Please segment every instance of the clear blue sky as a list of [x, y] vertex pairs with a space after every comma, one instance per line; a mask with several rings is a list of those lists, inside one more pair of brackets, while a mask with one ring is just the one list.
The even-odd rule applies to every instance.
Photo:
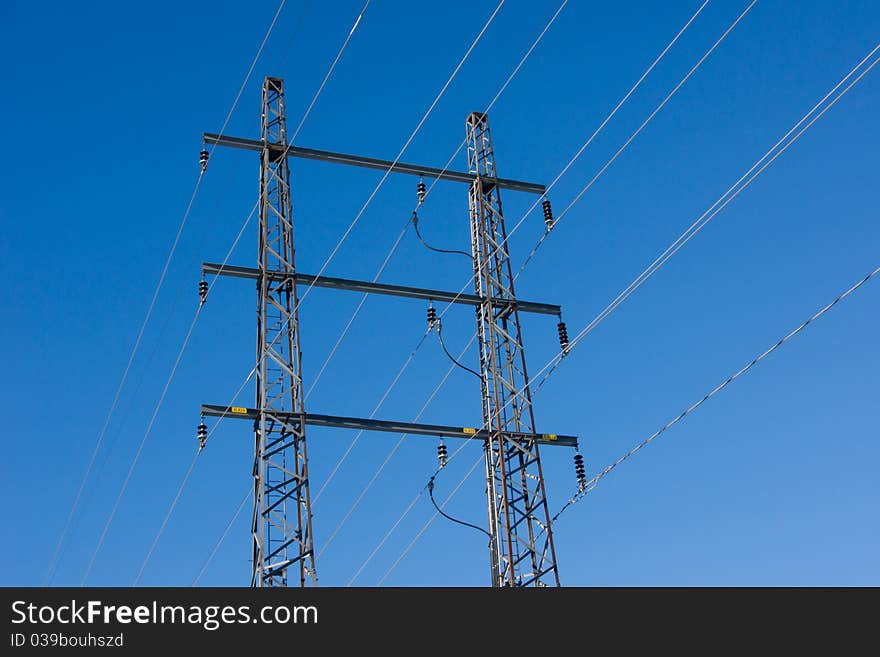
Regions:
[[[0, 98], [0, 244], [3, 434], [0, 584], [40, 585], [196, 177], [202, 132], [219, 130], [277, 2], [29, 3], [13, 0], [0, 7]], [[880, 584], [877, 324], [880, 284], [873, 282], [613, 474], [555, 527], [560, 574], [567, 585], [775, 585]], [[880, 263], [877, 181], [879, 72], [875, 70], [575, 351], [535, 399], [539, 430], [580, 435], [588, 472], [593, 475]], [[559, 226], [517, 286], [521, 297], [563, 304], [570, 334], [578, 331], [879, 41], [880, 5], [870, 0], [836, 2], [762, 0]], [[490, 115], [500, 174], [548, 183], [696, 8], [698, 1], [599, 3], [573, 0]], [[304, 146], [393, 158], [496, 2], [407, 3], [375, 1], [298, 140]], [[200, 262], [221, 260], [256, 197], [258, 162], [252, 153], [228, 150], [215, 153], [63, 556], [55, 583], [78, 585], [195, 308]], [[195, 450], [199, 403], [226, 403], [253, 364], [255, 294], [252, 283], [224, 278], [212, 293], [90, 579], [94, 585], [130, 585]], [[150, 585], [190, 585], [250, 482], [252, 435], [248, 423], [228, 421], [215, 433], [141, 582]], [[268, 74], [285, 77], [291, 122], [300, 117], [363, 3], [289, 0], [227, 131], [257, 138], [261, 79]], [[373, 297], [308, 402], [311, 411], [366, 416], [425, 328], [423, 303]], [[406, 160], [441, 166], [464, 137], [465, 116], [486, 104], [558, 4], [509, 0], [406, 154]], [[550, 196], [561, 210], [748, 3], [714, 0]], [[321, 585], [344, 585], [435, 468], [435, 440], [411, 437], [318, 564]], [[315, 272], [382, 174], [308, 161], [293, 162], [298, 267]], [[485, 585], [488, 562], [482, 535], [439, 519], [387, 580], [392, 585]], [[371, 279], [414, 203], [415, 179], [395, 176], [384, 186], [327, 273]], [[318, 550], [397, 439], [391, 434], [368, 434], [314, 510]], [[308, 385], [360, 298], [345, 293], [315, 289], [301, 308], [306, 381]], [[470, 274], [464, 258], [429, 253], [410, 234], [382, 280], [458, 290]], [[467, 189], [444, 182], [421, 212], [424, 233], [441, 247], [468, 248]], [[378, 416], [410, 421], [449, 363], [431, 339]], [[244, 512], [202, 580], [205, 585], [246, 585], [250, 579], [249, 511]], [[479, 393], [472, 376], [457, 370], [423, 418], [431, 422], [479, 425]], [[313, 491], [318, 488], [354, 435], [344, 430], [315, 430], [308, 435]], [[423, 498], [357, 583], [376, 584], [433, 510]], [[538, 370], [558, 348], [552, 317], [527, 317], [524, 328], [531, 370]], [[552, 510], [575, 488], [570, 452], [547, 448], [544, 464]], [[485, 523], [481, 477], [474, 476], [447, 509], [457, 518]], [[445, 338], [458, 351], [473, 331], [473, 312], [463, 307], [447, 315]], [[544, 228], [537, 212], [512, 240], [513, 261], [518, 264]], [[480, 453], [470, 445], [436, 483], [443, 498]], [[255, 262], [256, 233], [251, 225], [231, 262]], [[508, 192], [504, 198], [508, 221], [518, 220], [532, 198]]]

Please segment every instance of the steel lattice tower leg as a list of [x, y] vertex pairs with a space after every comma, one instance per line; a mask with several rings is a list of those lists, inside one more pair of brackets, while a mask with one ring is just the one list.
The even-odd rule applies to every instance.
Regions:
[[[505, 432], [536, 431], [510, 261], [487, 114], [474, 112], [466, 121], [469, 171], [477, 176], [468, 192], [476, 294], [484, 300], [477, 308], [483, 421], [490, 434], [485, 446], [492, 586], [537, 586], [560, 585], [537, 441], [516, 439]], [[498, 299], [510, 300], [499, 304]]]
[[304, 414], [300, 341], [296, 291], [289, 164], [284, 152], [287, 137], [283, 81], [277, 78], [266, 78], [263, 85], [261, 138], [262, 142], [259, 211], [259, 227], [257, 369], [255, 439], [252, 586], [288, 586], [288, 573], [293, 573], [292, 584], [303, 586], [317, 583], [312, 538], [310, 498], [304, 422], [280, 413]]

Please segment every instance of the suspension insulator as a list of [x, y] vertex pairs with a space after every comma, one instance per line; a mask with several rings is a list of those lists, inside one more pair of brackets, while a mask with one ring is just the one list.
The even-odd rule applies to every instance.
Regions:
[[444, 443], [440, 443], [437, 448], [439, 465], [440, 468], [444, 468], [447, 463], [447, 448]]
[[197, 432], [197, 436], [200, 446], [203, 447], [207, 439], [207, 428], [206, 423], [202, 422], [198, 425]]
[[205, 303], [208, 292], [208, 283], [204, 280], [200, 280], [198, 287], [198, 291], [201, 305]]
[[542, 207], [544, 218], [545, 224], [548, 231], [552, 229], [554, 222], [550, 200], [545, 198], [542, 202]]
[[583, 457], [579, 454], [575, 454], [574, 459], [576, 475], [579, 490], [583, 490], [586, 486], [586, 478], [584, 465], [583, 461]]
[[561, 321], [557, 325], [558, 334], [559, 338], [560, 346], [563, 352], [567, 352], [569, 348], [569, 340], [567, 332], [567, 328], [565, 322]]
[[202, 173], [206, 170], [208, 162], [209, 156], [209, 152], [205, 149], [200, 150], [200, 156], [199, 160]]
[[427, 189], [425, 184], [421, 176], [417, 185], [417, 191], [418, 203], [421, 204], [423, 203], [426, 196]]
[[436, 310], [432, 305], [427, 308], [427, 319], [428, 329], [431, 330], [435, 327], [437, 321]]

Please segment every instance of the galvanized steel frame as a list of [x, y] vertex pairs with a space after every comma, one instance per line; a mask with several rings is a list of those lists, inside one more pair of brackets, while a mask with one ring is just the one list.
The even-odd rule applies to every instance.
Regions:
[[289, 164], [286, 157], [280, 157], [269, 145], [287, 141], [283, 79], [267, 77], [263, 85], [262, 100], [259, 220], [256, 401], [254, 476], [254, 507], [252, 519], [253, 555], [251, 586], [287, 586], [290, 580], [301, 586], [316, 585], [315, 558], [312, 537], [312, 522], [305, 430], [303, 423], [290, 421], [289, 413], [304, 414], [297, 287], [294, 282], [295, 268]]
[[490, 561], [493, 586], [537, 586], [560, 585], [537, 440], [519, 438], [511, 434], [536, 432], [518, 312], [488, 118], [485, 113], [473, 112], [466, 120], [469, 172], [475, 176], [469, 190], [469, 204], [475, 292], [483, 301], [477, 308], [483, 420], [491, 436], [485, 441]]

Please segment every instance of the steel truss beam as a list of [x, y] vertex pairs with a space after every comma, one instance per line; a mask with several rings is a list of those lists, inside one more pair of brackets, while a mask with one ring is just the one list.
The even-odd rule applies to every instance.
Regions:
[[[331, 427], [369, 431], [399, 433], [453, 438], [485, 440], [490, 436], [490, 432], [475, 428], [390, 421], [308, 413], [303, 414], [289, 413], [276, 413], [273, 417], [280, 422], [301, 428], [301, 425]], [[536, 433], [510, 432], [507, 436], [510, 440], [533, 441], [544, 445], [574, 447], [578, 447], [578, 439], [574, 436]], [[201, 408], [202, 415], [206, 416], [254, 420], [259, 417], [259, 412], [253, 408], [203, 404]]]
[[[475, 295], [420, 288], [331, 277], [296, 273], [293, 277], [295, 284], [302, 286], [310, 286], [368, 293], [420, 299], [431, 301], [455, 303], [474, 306], [478, 306], [484, 301]], [[256, 268], [210, 263], [202, 263], [202, 274], [222, 275], [239, 278], [258, 279], [260, 270]], [[514, 304], [518, 311], [559, 316], [561, 312], [561, 306], [528, 301], [516, 300]], [[277, 281], [286, 280], [286, 275], [269, 272], [270, 280]], [[508, 300], [497, 298], [492, 300], [495, 307], [503, 308]]]
[[[285, 153], [289, 157], [295, 157], [388, 171], [471, 184], [475, 178], [473, 174], [393, 161], [288, 145], [283, 142], [274, 142], [269, 144], [269, 150], [277, 158]], [[203, 134], [204, 143], [255, 151], [263, 151], [263, 141], [207, 133]], [[546, 189], [545, 185], [508, 179], [498, 179], [494, 181], [499, 187], [511, 190], [535, 194], [544, 194]]]

